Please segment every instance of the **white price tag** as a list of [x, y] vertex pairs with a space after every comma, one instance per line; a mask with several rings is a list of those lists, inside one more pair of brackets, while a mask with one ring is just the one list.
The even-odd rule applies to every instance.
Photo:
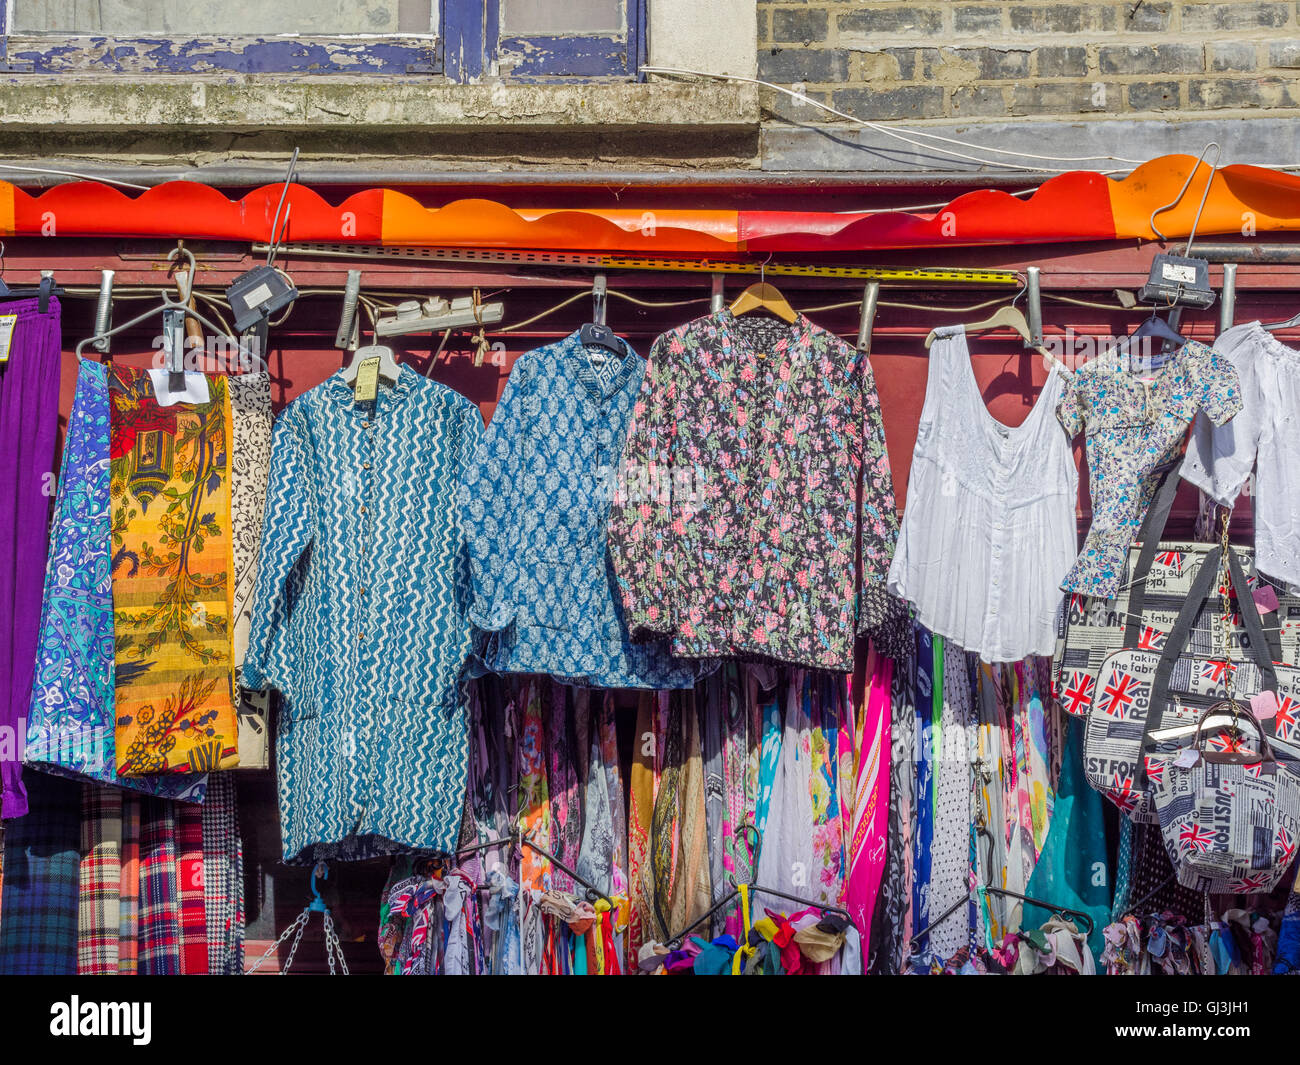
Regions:
[[9, 358], [13, 334], [18, 316], [12, 313], [7, 315], [0, 315], [0, 362], [5, 362]]
[[1164, 263], [1162, 267], [1162, 275], [1165, 280], [1181, 283], [1194, 283], [1196, 279], [1196, 269], [1192, 266]]

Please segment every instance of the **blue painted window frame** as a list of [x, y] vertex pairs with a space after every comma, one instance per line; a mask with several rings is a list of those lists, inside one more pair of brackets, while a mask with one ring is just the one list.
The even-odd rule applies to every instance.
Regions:
[[201, 38], [11, 35], [6, 22], [8, 4], [0, 0], [0, 73], [317, 74], [443, 74], [448, 81], [463, 83], [497, 76], [520, 81], [573, 80], [643, 80], [639, 70], [645, 59], [647, 0], [626, 0], [626, 34], [502, 37], [500, 30], [500, 0], [440, 0], [439, 37], [387, 36], [290, 37], [225, 35]]

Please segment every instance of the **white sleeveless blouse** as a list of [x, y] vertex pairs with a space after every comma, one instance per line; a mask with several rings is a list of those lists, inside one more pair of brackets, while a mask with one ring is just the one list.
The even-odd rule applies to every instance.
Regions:
[[931, 348], [927, 387], [912, 464], [900, 537], [888, 575], [888, 590], [914, 604], [920, 624], [989, 662], [1017, 661], [1031, 655], [1051, 656], [1054, 650], [1056, 613], [1062, 596], [1060, 585], [1077, 554], [1076, 520], [1077, 474], [1069, 439], [1054, 414], [1065, 382], [1065, 371], [1054, 364], [1034, 407], [1020, 427], [1008, 427], [991, 416], [978, 389], [963, 326], [940, 328]]

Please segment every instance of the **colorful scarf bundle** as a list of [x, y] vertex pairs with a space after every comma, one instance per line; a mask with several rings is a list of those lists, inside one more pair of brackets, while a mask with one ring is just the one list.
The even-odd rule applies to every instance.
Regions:
[[82, 804], [78, 933], [78, 975], [108, 975], [119, 973], [119, 960], [122, 823], [123, 794], [114, 789], [85, 784], [83, 789]]
[[203, 801], [207, 778], [203, 775], [119, 776], [116, 767], [114, 732], [114, 623], [110, 569], [110, 407], [107, 372], [99, 362], [80, 362], [63, 454], [46, 574], [37, 657], [23, 760], [43, 770], [194, 802]]
[[116, 652], [116, 768], [122, 777], [228, 769], [238, 764], [236, 719], [232, 696], [232, 604], [229, 451], [230, 402], [224, 377], [207, 377], [208, 403], [161, 405], [156, 400], [149, 372], [114, 366], [109, 378], [112, 577]]
[[891, 735], [890, 696], [894, 662], [875, 653], [874, 647], [869, 655], [864, 703], [861, 715], [850, 714], [841, 733], [841, 774], [846, 783], [841, 792], [849, 867], [846, 882], [845, 905], [859, 933], [864, 953], [870, 950], [873, 912], [886, 865], [889, 832]]

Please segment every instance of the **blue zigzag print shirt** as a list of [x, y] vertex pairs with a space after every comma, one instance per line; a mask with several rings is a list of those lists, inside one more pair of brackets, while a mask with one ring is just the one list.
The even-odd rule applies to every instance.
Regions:
[[461, 472], [482, 436], [482, 418], [474, 403], [404, 366], [393, 388], [381, 387], [376, 402], [359, 404], [339, 374], [291, 402], [276, 421], [258, 577], [243, 681], [248, 688], [275, 687], [284, 696], [277, 732], [277, 780], [284, 860], [357, 859], [408, 848], [446, 850], [456, 845], [467, 774], [464, 662], [471, 645], [468, 618], [468, 565], [457, 520], [456, 495]]
[[622, 356], [595, 345], [584, 345], [577, 332], [559, 342], [525, 353], [516, 362], [474, 462], [468, 467], [460, 490], [461, 516], [473, 573], [472, 621], [481, 631], [476, 644], [481, 665], [492, 672], [549, 674], [565, 682], [608, 687], [684, 689], [717, 664], [672, 657], [665, 641], [631, 644], [615, 584], [605, 533], [611, 498], [633, 405], [641, 385], [646, 363], [619, 337]]

